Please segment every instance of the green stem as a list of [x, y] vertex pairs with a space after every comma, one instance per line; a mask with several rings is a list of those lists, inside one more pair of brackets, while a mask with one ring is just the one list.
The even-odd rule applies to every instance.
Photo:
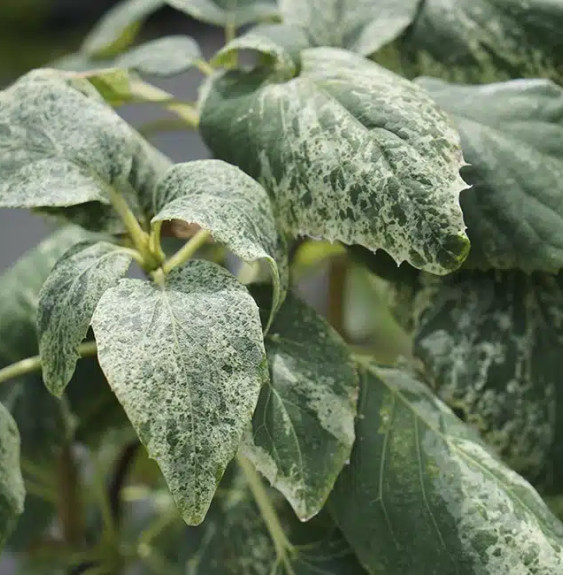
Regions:
[[[0, 370], [0, 383], [34, 372], [41, 371], [42, 365], [40, 356], [34, 356], [10, 365]], [[97, 352], [97, 347], [95, 342], [85, 342], [79, 346], [78, 352], [81, 357], [87, 357], [95, 355]]]
[[293, 547], [286, 535], [281, 524], [276, 511], [272, 504], [260, 477], [251, 463], [243, 456], [239, 454], [237, 457], [237, 461], [246, 478], [249, 487], [260, 511], [274, 545], [277, 556], [289, 575], [295, 575], [288, 553]]
[[150, 102], [161, 103], [164, 108], [180, 117], [186, 123], [193, 128], [197, 128], [199, 124], [199, 116], [195, 108], [189, 104], [176, 101], [173, 95], [157, 87], [138, 79], [131, 81], [130, 87], [133, 94], [138, 97]]
[[211, 235], [209, 231], [201, 229], [179, 250], [164, 263], [162, 267], [165, 274], [169, 273], [175, 268], [184, 264], [207, 242]]
[[212, 75], [215, 71], [215, 69], [206, 61], [201, 59], [196, 61], [196, 67], [204, 74], [208, 76]]
[[112, 206], [116, 211], [123, 222], [135, 247], [143, 257], [144, 257], [148, 249], [148, 235], [142, 228], [126, 201], [119, 192], [112, 187], [109, 187], [108, 190]]
[[236, 26], [234, 22], [232, 21], [228, 21], [225, 26], [225, 37], [226, 43], [228, 43], [232, 41], [236, 38]]

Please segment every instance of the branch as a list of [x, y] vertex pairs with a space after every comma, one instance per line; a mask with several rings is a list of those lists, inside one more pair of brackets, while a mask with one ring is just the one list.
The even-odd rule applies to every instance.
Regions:
[[[3, 383], [7, 381], [24, 375], [42, 370], [42, 365], [40, 356], [34, 356], [10, 365], [0, 370], [0, 383]], [[95, 342], [85, 342], [79, 346], [78, 351], [79, 355], [83, 358], [96, 355], [97, 351], [97, 346]]]

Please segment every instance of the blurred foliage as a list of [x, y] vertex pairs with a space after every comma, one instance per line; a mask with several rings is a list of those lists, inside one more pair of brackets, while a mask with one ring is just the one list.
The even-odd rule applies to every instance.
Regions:
[[[0, 82], [5, 82], [19, 75], [32, 68], [38, 67], [74, 49], [79, 43], [85, 31], [92, 22], [87, 22], [77, 25], [56, 25], [52, 18], [57, 0], [0, 0], [0, 74]], [[78, 6], [87, 0], [76, 0]], [[94, 5], [98, 0], [93, 0]]]

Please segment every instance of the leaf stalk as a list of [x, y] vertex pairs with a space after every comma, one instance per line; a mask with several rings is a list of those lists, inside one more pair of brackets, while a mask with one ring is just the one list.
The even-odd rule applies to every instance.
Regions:
[[[3, 383], [12, 379], [35, 372], [42, 370], [42, 364], [40, 356], [34, 356], [12, 364], [0, 370], [0, 383]], [[85, 342], [79, 346], [78, 351], [79, 355], [83, 358], [96, 355], [97, 351], [97, 346], [95, 342]]]

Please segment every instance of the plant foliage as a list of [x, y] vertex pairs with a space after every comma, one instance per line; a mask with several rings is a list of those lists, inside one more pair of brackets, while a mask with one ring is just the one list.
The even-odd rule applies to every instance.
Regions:
[[[29, 72], [0, 93], [0, 208], [32, 208], [61, 227], [0, 278], [0, 544], [18, 553], [18, 574], [339, 575], [556, 575], [563, 572], [563, 524], [559, 518], [563, 493], [563, 391], [561, 378], [563, 335], [563, 56], [563, 4], [558, 0], [326, 0], [123, 0], [97, 24], [77, 52], [47, 68]], [[186, 129], [198, 130], [216, 159], [173, 163], [115, 112], [120, 105], [154, 104]], [[137, 43], [143, 22], [164, 6], [225, 30], [226, 44], [214, 55], [204, 55], [194, 39], [180, 34]], [[205, 75], [196, 106], [148, 81], [148, 77], [177, 75], [193, 67]], [[311, 275], [328, 292], [327, 319], [299, 295]]]

